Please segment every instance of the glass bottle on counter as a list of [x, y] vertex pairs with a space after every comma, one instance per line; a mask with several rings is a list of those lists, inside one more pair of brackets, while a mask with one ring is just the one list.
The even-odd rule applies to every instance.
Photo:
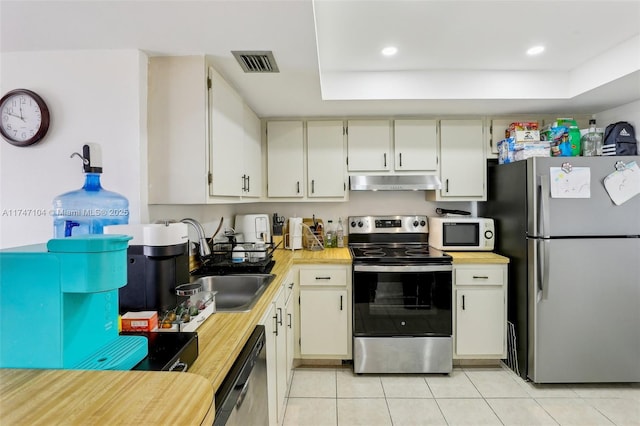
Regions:
[[335, 234], [336, 236], [336, 247], [341, 248], [345, 247], [344, 246], [344, 229], [342, 224], [342, 220], [343, 219], [339, 218], [338, 223]]
[[330, 248], [335, 247], [334, 240], [335, 242], [335, 237], [332, 220], [328, 220], [327, 227], [326, 225], [325, 229], [324, 248]]

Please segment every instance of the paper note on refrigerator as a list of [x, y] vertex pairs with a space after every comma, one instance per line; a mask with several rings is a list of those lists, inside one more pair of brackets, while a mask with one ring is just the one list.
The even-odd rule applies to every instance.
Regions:
[[637, 195], [640, 194], [640, 169], [634, 160], [619, 170], [612, 173], [605, 178], [603, 183], [611, 199], [616, 205], [620, 205]]
[[590, 176], [590, 167], [573, 167], [569, 172], [560, 167], [550, 167], [550, 186], [552, 198], [590, 198], [591, 194], [590, 191], [591, 187]]

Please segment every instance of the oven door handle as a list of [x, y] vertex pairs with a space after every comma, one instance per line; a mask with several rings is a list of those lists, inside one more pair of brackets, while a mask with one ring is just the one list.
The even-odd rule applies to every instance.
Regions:
[[452, 271], [453, 269], [452, 265], [353, 265], [354, 272], [403, 272], [407, 273], [412, 272], [439, 272]]

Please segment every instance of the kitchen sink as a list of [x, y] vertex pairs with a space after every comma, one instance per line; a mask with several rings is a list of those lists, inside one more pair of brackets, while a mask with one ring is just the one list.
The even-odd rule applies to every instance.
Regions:
[[217, 275], [200, 277], [193, 283], [201, 283], [203, 292], [217, 292], [215, 296], [215, 301], [216, 311], [225, 312], [243, 312], [250, 311], [275, 277], [275, 274], [235, 274], [231, 275]]

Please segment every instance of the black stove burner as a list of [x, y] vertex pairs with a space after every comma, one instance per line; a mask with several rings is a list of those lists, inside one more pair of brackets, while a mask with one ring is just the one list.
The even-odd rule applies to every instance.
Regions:
[[381, 248], [369, 248], [371, 249], [366, 249], [362, 251], [362, 255], [368, 257], [382, 257], [387, 255], [383, 249]]
[[429, 254], [429, 248], [427, 247], [423, 247], [421, 248], [413, 248], [405, 250], [406, 255], [409, 256], [428, 256]]
[[413, 264], [434, 263], [450, 263], [452, 259], [450, 256], [423, 243], [368, 243], [364, 244], [353, 244], [349, 245], [352, 257], [356, 262], [363, 263], [370, 263], [387, 262]]

